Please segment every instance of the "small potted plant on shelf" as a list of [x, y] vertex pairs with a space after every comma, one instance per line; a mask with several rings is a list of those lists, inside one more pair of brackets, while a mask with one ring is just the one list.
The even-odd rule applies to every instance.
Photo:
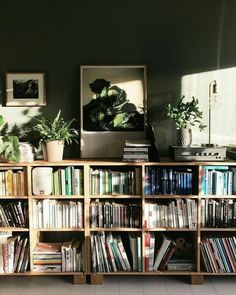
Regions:
[[[17, 136], [8, 134], [3, 134], [5, 135], [0, 136], [0, 160], [6, 162], [8, 161], [19, 162], [20, 158], [19, 140]], [[0, 125], [1, 129], [5, 124], [5, 121], [3, 116], [1, 114], [0, 117]]]
[[185, 96], [183, 96], [179, 101], [177, 105], [178, 106], [176, 106], [169, 104], [167, 106], [167, 116], [174, 120], [175, 123], [179, 132], [178, 141], [178, 145], [185, 146], [190, 146], [192, 142], [192, 133], [191, 126], [196, 126], [194, 125], [198, 124], [199, 130], [202, 131], [206, 128], [206, 126], [202, 121], [203, 116], [203, 112], [199, 110], [199, 101], [196, 97], [195, 99], [193, 96], [191, 101], [183, 102]]
[[59, 161], [63, 159], [64, 144], [70, 145], [74, 140], [76, 143], [79, 136], [78, 131], [70, 125], [76, 120], [74, 118], [70, 120], [66, 121], [61, 117], [61, 111], [60, 109], [56, 116], [52, 121], [42, 116], [39, 118], [35, 118], [36, 122], [37, 122], [35, 126], [33, 126], [33, 130], [38, 133], [42, 147], [45, 160], [50, 161]]

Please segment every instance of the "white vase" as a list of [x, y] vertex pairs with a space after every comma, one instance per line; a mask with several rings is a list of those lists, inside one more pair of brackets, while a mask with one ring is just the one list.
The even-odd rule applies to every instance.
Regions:
[[192, 130], [188, 128], [183, 128], [185, 129], [179, 129], [178, 132], [178, 136], [177, 145], [180, 146], [186, 146], [186, 147], [191, 145], [192, 143]]
[[63, 158], [64, 146], [64, 142], [62, 141], [51, 141], [43, 144], [43, 150], [44, 158], [45, 160], [50, 162], [61, 161]]

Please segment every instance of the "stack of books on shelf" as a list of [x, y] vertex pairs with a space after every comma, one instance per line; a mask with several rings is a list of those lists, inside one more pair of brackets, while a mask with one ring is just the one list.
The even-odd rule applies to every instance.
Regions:
[[141, 194], [141, 169], [138, 167], [133, 168], [128, 171], [122, 171], [107, 169], [90, 169], [90, 194], [94, 195], [113, 194], [111, 195], [120, 194], [128, 194], [126, 195], [135, 194]]
[[34, 153], [34, 148], [30, 143], [24, 142], [20, 142], [19, 144], [20, 156], [20, 160], [21, 164], [23, 162], [32, 162], [34, 161], [35, 151]]
[[146, 202], [144, 205], [144, 227], [149, 228], [161, 227], [178, 228], [184, 228], [195, 229], [197, 226], [197, 202], [192, 199], [178, 199], [174, 200], [168, 201], [168, 204], [158, 204], [155, 202]]
[[151, 144], [149, 140], [140, 140], [134, 141], [136, 140], [130, 141], [126, 140], [125, 143], [125, 145], [123, 151], [123, 161], [128, 162], [148, 162], [149, 160], [149, 149], [151, 148]]
[[231, 273], [236, 272], [236, 236], [226, 237], [210, 237], [204, 236], [202, 239], [200, 246], [201, 253], [203, 261], [205, 267], [207, 272], [218, 273]]
[[161, 194], [165, 195], [168, 194], [173, 195], [171, 194], [178, 195], [190, 195], [193, 193], [194, 181], [194, 173], [192, 168], [188, 167], [174, 167], [176, 168], [168, 167], [161, 167], [145, 166], [145, 178], [144, 191], [145, 195], [150, 195]]
[[84, 267], [83, 261], [84, 253], [83, 255], [84, 249], [83, 240], [71, 240], [71, 241], [60, 243], [48, 243], [38, 242], [36, 246], [33, 251], [33, 272], [74, 272], [83, 271]]
[[201, 226], [204, 227], [214, 227], [212, 228], [219, 227], [235, 227], [236, 225], [236, 200], [234, 199], [211, 199], [205, 198], [207, 199], [201, 199]]
[[33, 251], [33, 271], [36, 272], [61, 272], [62, 268], [61, 266], [62, 264], [62, 260], [61, 251], [62, 243], [46, 243], [38, 242], [36, 246]]
[[50, 199], [36, 200], [34, 199], [32, 202], [33, 226], [36, 228], [83, 228], [83, 203], [79, 201], [62, 201]]
[[0, 172], [0, 195], [9, 196], [22, 196], [25, 194], [24, 177], [24, 172], [21, 170], [11, 169], [7, 169], [9, 170], [1, 171]]
[[119, 234], [114, 234], [110, 232], [105, 234], [104, 232], [94, 232], [91, 236], [92, 267], [92, 272], [106, 272], [129, 271], [141, 271], [142, 266], [141, 259], [141, 237], [129, 235], [130, 246], [124, 245], [124, 241]]
[[38, 167], [34, 168], [32, 174], [33, 174], [32, 181], [32, 190], [34, 195], [44, 194], [47, 195], [53, 194], [54, 195], [83, 195], [83, 170], [79, 168], [72, 166], [67, 167], [54, 170], [49, 167]]
[[72, 166], [68, 166], [70, 167], [63, 168], [53, 171], [53, 177], [52, 182], [53, 180], [52, 189], [52, 194], [57, 195], [82, 195], [83, 193], [83, 173], [82, 169]]
[[194, 271], [196, 268], [196, 264], [193, 259], [186, 259], [182, 258], [180, 259], [176, 258], [172, 258], [168, 261], [167, 266], [167, 271]]
[[92, 229], [97, 227], [102, 228], [114, 228], [118, 227], [129, 228], [141, 228], [141, 208], [140, 204], [123, 204], [115, 202], [109, 202], [107, 201], [103, 202], [98, 199], [91, 202], [90, 207], [90, 224]]
[[15, 272], [19, 273], [25, 272], [27, 269], [29, 261], [29, 245], [28, 238], [23, 235], [19, 234], [13, 236], [11, 232], [0, 232], [0, 273], [15, 273]]
[[207, 165], [202, 167], [200, 171], [200, 176], [201, 194], [204, 195], [229, 195], [236, 194], [236, 167], [230, 167], [226, 165], [213, 165], [211, 166]]

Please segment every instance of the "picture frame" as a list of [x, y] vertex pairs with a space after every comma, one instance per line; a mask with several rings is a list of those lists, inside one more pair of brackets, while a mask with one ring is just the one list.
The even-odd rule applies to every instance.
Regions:
[[8, 106], [25, 107], [32, 106], [30, 107], [37, 106], [46, 106], [46, 97], [45, 76], [45, 72], [24, 72], [26, 73], [20, 72], [5, 72], [6, 94], [6, 100], [5, 105]]
[[80, 154], [81, 158], [121, 158], [123, 154], [123, 149], [125, 140], [141, 140], [146, 138], [147, 108], [147, 74], [146, 65], [80, 65], [80, 79], [81, 99], [80, 103], [81, 127], [81, 143]]

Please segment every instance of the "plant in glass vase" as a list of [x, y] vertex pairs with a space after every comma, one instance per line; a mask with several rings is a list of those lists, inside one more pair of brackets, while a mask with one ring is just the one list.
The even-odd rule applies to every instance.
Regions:
[[191, 126], [199, 125], [198, 126], [200, 131], [203, 131], [206, 127], [206, 126], [202, 121], [203, 116], [203, 112], [199, 110], [199, 100], [193, 96], [191, 101], [184, 102], [184, 97], [186, 96], [183, 96], [179, 101], [177, 105], [176, 106], [169, 104], [167, 106], [167, 116], [172, 119], [173, 119], [179, 131], [178, 143], [176, 144], [183, 146], [187, 146], [191, 145], [192, 141], [192, 133]]

